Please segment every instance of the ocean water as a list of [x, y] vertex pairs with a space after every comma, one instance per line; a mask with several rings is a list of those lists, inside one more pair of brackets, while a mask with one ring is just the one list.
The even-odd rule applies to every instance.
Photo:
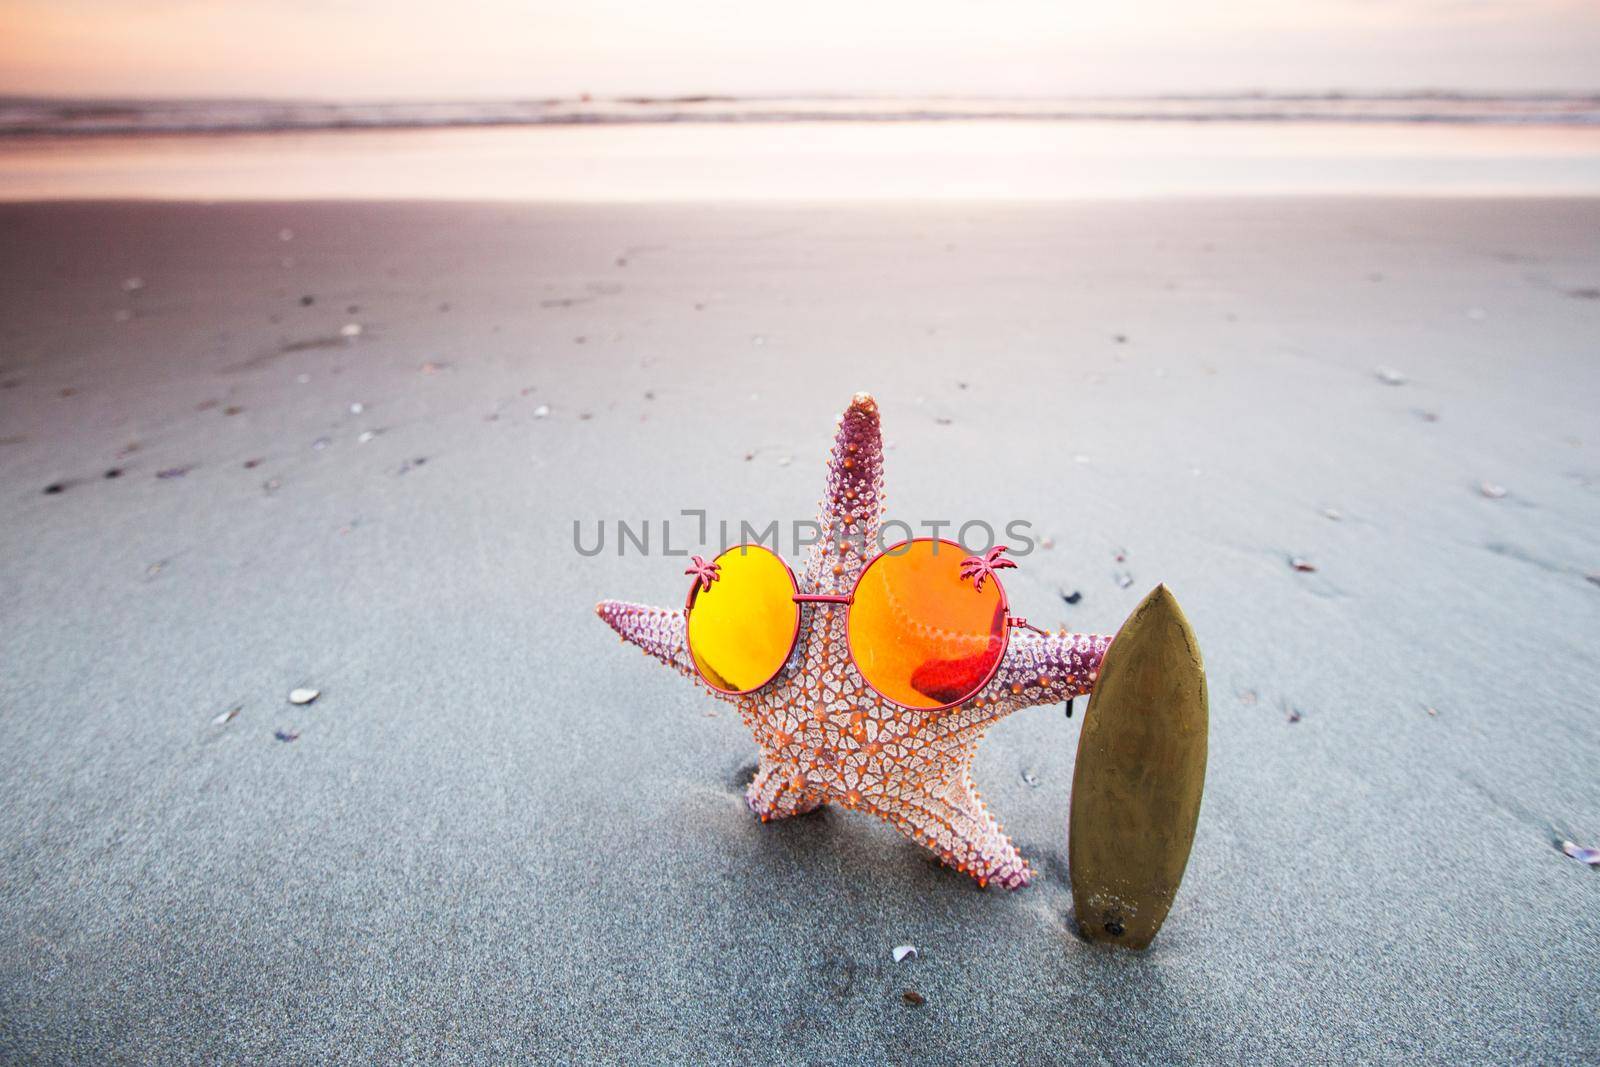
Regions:
[[115, 198], [217, 199], [412, 198], [594, 201], [1015, 199], [1255, 195], [1600, 196], [1600, 95], [1482, 96], [1434, 94], [1021, 99], [975, 98], [699, 98], [458, 102], [81, 101], [0, 99], [0, 199]]
[[194, 99], [66, 100], [0, 97], [0, 135], [105, 134], [608, 124], [797, 122], [1086, 121], [1404, 123], [1600, 125], [1600, 94], [1488, 95], [1419, 92], [1398, 94], [1250, 94], [1120, 97], [726, 97], [558, 98], [486, 101], [389, 101], [367, 102]]

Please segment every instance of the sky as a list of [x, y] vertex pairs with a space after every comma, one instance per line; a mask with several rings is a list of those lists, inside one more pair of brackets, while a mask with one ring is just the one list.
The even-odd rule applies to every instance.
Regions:
[[842, 93], [1064, 94], [1446, 88], [1481, 92], [1600, 89], [1600, 0], [1008, 0], [601, 0], [46, 0], [0, 0], [0, 93], [78, 96], [222, 96], [365, 99], [612, 95]]

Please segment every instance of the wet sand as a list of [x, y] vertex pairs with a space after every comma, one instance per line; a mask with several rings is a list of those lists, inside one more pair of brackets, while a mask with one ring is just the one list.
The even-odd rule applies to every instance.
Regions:
[[[733, 207], [468, 204], [29, 204], [0, 206], [0, 835], [0, 1060], [37, 1062], [686, 1061], [1580, 1061], [1600, 1047], [1600, 877], [1552, 843], [1600, 844], [1596, 633], [1600, 631], [1600, 202], [1505, 199]], [[835, 415], [863, 388], [883, 409], [890, 515], [908, 520], [1024, 519], [1050, 541], [1005, 576], [1013, 604], [1035, 622], [1109, 633], [1157, 580], [1175, 590], [1204, 648], [1212, 692], [1210, 770], [1192, 861], [1169, 922], [1147, 955], [1116, 954], [1074, 936], [1064, 834], [1078, 720], [1042, 707], [1001, 722], [979, 750], [977, 783], [1040, 877], [1021, 892], [982, 891], [879, 823], [838, 810], [762, 826], [741, 798], [756, 751], [736, 716], [618, 641], [592, 614], [602, 596], [681, 604], [681, 560], [573, 550], [574, 520], [807, 519], [817, 503]]]
[[526, 128], [386, 129], [220, 134], [0, 137], [0, 200], [164, 199], [177, 201], [354, 199], [651, 203], [993, 201], [1125, 200], [1151, 197], [1316, 195], [1594, 197], [1600, 190], [1600, 125], [1577, 124], [1077, 121], [1049, 122], [995, 120], [963, 122], [676, 122], [647, 125], [585, 125]]

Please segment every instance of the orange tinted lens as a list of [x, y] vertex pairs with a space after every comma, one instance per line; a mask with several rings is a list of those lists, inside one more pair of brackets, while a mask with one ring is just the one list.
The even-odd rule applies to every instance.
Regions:
[[861, 578], [848, 614], [849, 643], [856, 664], [867, 681], [888, 699], [907, 707], [931, 709], [963, 701], [979, 690], [989, 680], [1004, 650], [1006, 622], [1001, 588], [991, 575], [980, 590], [961, 576], [962, 562], [969, 554], [951, 541], [915, 540], [873, 560]]
[[723, 691], [746, 692], [760, 687], [772, 679], [790, 655], [797, 630], [800, 608], [794, 601], [795, 585], [787, 567], [774, 553], [758, 546], [739, 546], [718, 556], [719, 576], [708, 588], [697, 592], [688, 616], [688, 643], [694, 662], [705, 680]]

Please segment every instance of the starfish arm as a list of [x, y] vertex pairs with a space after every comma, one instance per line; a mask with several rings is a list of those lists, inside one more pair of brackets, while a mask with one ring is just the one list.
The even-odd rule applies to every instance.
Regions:
[[681, 673], [698, 679], [687, 647], [685, 618], [682, 612], [616, 600], [603, 600], [596, 604], [596, 614], [617, 632], [623, 641], [634, 645], [658, 660]]
[[805, 787], [805, 777], [796, 765], [771, 761], [763, 754], [759, 768], [746, 791], [747, 805], [763, 822], [805, 814], [821, 806], [825, 802]]
[[820, 506], [818, 539], [809, 552], [804, 573], [806, 592], [849, 593], [868, 559], [875, 553], [884, 504], [883, 485], [883, 449], [878, 407], [871, 395], [858, 392], [839, 420], [839, 426], [829, 459], [826, 489]]
[[1032, 871], [995, 819], [989, 814], [967, 772], [964, 768], [959, 775], [910, 800], [901, 816], [893, 820], [904, 833], [936, 852], [945, 863], [974, 878], [983, 886], [993, 882], [1009, 889], [1021, 888], [1030, 882]]
[[976, 725], [985, 726], [1023, 708], [1059, 703], [1091, 693], [1111, 637], [1106, 635], [1060, 633], [1040, 634], [1019, 630], [1011, 633], [1006, 653], [993, 679], [974, 699], [960, 709], [964, 714], [951, 721], [951, 727], [963, 729]]

